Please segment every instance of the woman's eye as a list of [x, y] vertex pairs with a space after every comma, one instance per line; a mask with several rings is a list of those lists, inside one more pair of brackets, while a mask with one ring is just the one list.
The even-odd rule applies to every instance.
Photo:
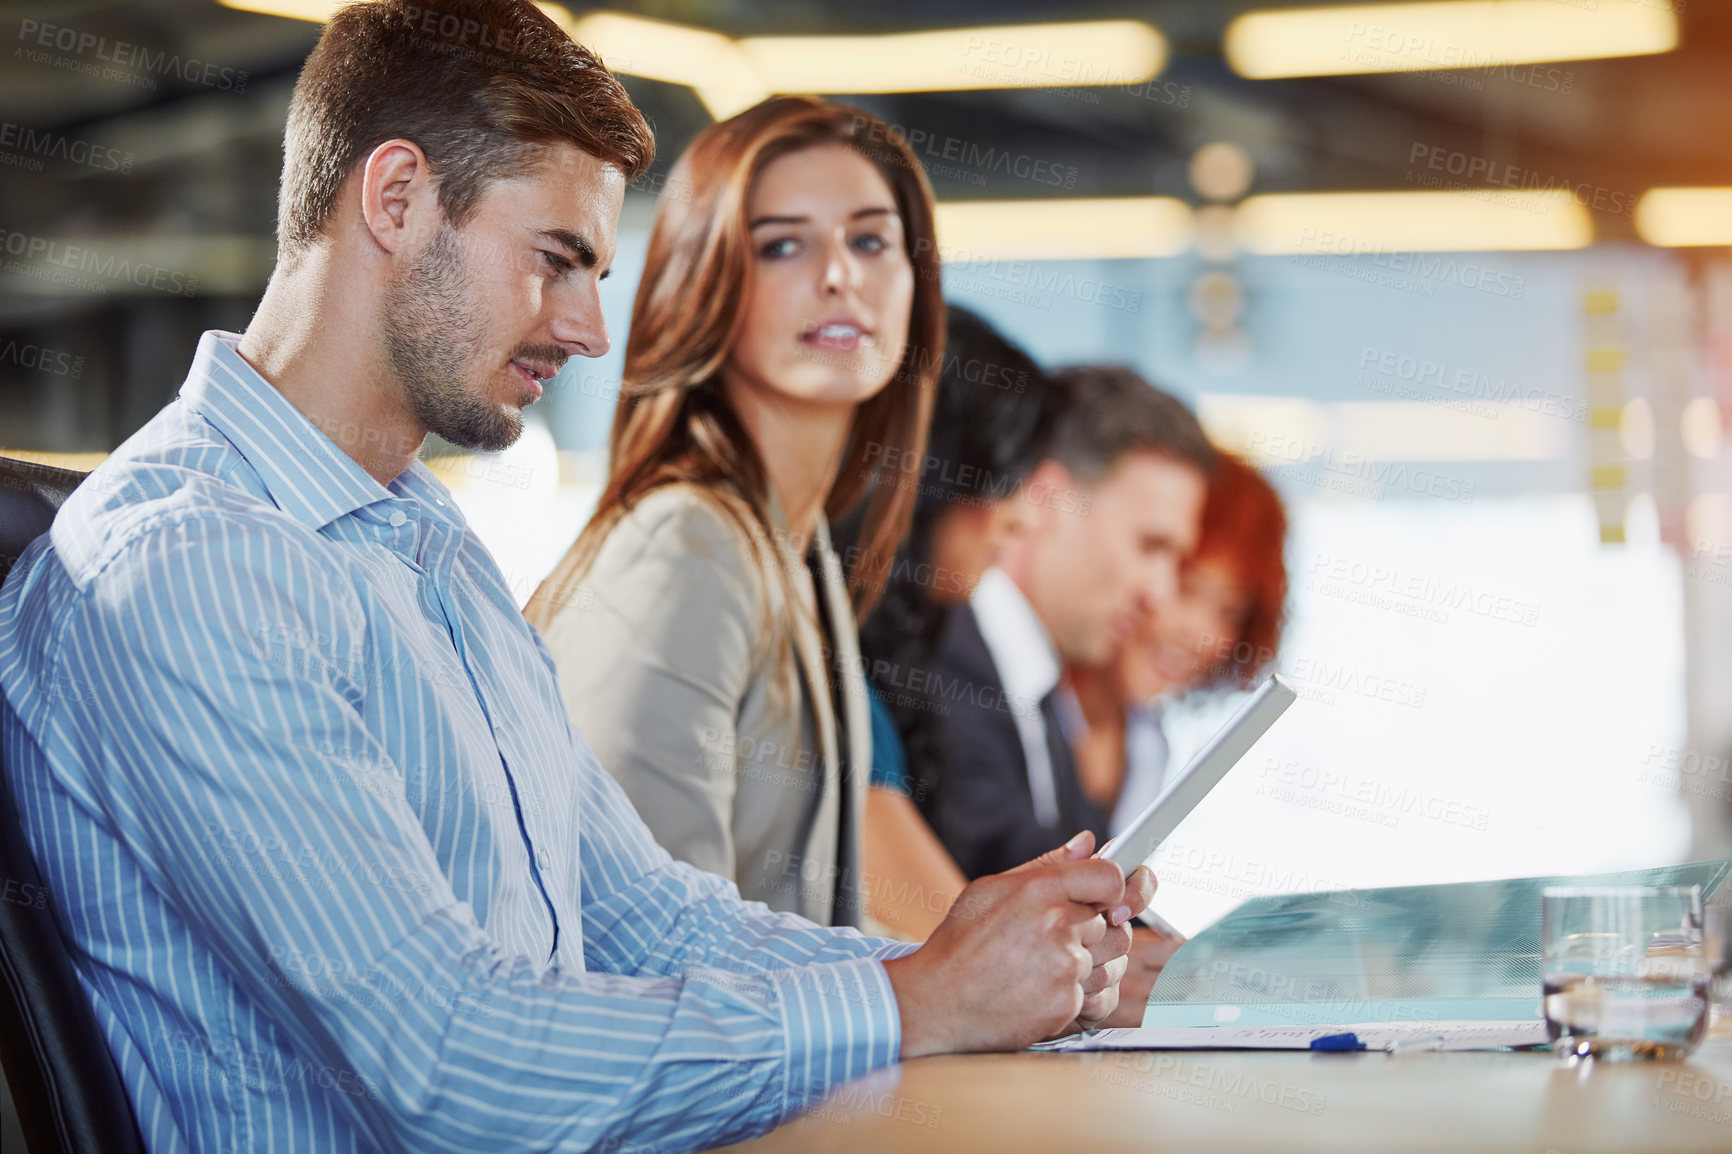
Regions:
[[794, 238], [785, 237], [772, 240], [764, 244], [758, 252], [761, 257], [769, 259], [777, 259], [792, 255], [797, 250], [797, 243]]
[[888, 248], [888, 241], [883, 237], [877, 234], [864, 234], [855, 238], [854, 247], [863, 252], [876, 253], [884, 251]]

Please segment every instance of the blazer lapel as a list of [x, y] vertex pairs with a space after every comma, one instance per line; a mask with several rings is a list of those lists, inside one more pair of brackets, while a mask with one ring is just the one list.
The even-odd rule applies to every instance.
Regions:
[[832, 658], [827, 671], [840, 689], [834, 696], [841, 705], [841, 758], [837, 765], [837, 782], [844, 802], [838, 849], [839, 876], [835, 923], [861, 926], [865, 916], [865, 880], [862, 873], [858, 832], [863, 823], [872, 756], [870, 715], [856, 625], [842, 567], [833, 549], [825, 519], [820, 517], [815, 533], [821, 580], [818, 594], [825, 599], [826, 615], [834, 634]]
[[822, 593], [830, 620], [837, 635], [831, 671], [840, 686], [846, 747], [841, 765], [844, 779], [857, 802], [854, 814], [862, 814], [872, 755], [870, 734], [871, 726], [856, 624], [841, 564], [832, 547], [826, 522], [821, 518], [817, 530], [821, 569], [824, 577]]
[[[769, 509], [774, 522], [776, 553], [791, 579], [789, 583], [800, 603], [790, 607], [789, 620], [794, 645], [807, 686], [807, 693], [816, 721], [823, 766], [825, 795], [836, 796], [838, 758], [836, 717], [827, 669], [824, 640], [820, 632], [816, 606], [810, 599], [814, 593], [807, 565], [791, 546], [786, 516], [773, 492], [769, 500]], [[827, 551], [828, 537], [820, 516], [820, 532]]]

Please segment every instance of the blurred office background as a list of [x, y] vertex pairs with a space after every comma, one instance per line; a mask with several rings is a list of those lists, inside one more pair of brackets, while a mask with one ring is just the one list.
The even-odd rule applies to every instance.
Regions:
[[[1163, 908], [1186, 929], [1258, 892], [1626, 868], [1732, 851], [1732, 474], [1721, 434], [1732, 386], [1732, 6], [1679, 0], [1510, 0], [1317, 7], [1273, 1], [650, 0], [613, 9], [544, 6], [618, 70], [657, 131], [659, 160], [628, 196], [606, 307], [616, 352], [565, 367], [516, 447], [494, 458], [429, 451], [524, 600], [577, 532], [595, 492], [648, 225], [669, 166], [699, 129], [775, 91], [820, 91], [879, 113], [914, 144], [938, 193], [947, 296], [997, 321], [1044, 362], [1128, 362], [1195, 405], [1215, 438], [1268, 469], [1291, 505], [1291, 626], [1280, 662], [1306, 698], [1186, 826], [1163, 860]], [[316, 0], [0, 0], [0, 452], [90, 467], [174, 395], [202, 329], [243, 329], [271, 268], [281, 128], [296, 72], [332, 5]]]

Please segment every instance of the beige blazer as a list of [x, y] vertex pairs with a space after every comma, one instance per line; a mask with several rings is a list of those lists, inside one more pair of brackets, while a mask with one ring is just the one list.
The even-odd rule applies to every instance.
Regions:
[[[772, 504], [775, 533], [754, 545], [703, 490], [683, 483], [659, 489], [640, 501], [608, 534], [576, 596], [567, 598], [542, 633], [554, 657], [568, 716], [622, 786], [658, 840], [674, 856], [734, 880], [743, 896], [824, 924], [861, 924], [859, 831], [871, 758], [869, 718], [854, 621], [842, 570], [822, 518], [815, 534], [829, 619], [839, 635], [831, 647], [820, 630], [809, 570], [791, 548], [780, 506]], [[772, 556], [792, 579], [784, 584], [764, 569]], [[789, 662], [779, 640], [791, 630], [796, 660]], [[844, 703], [839, 739], [835, 697]], [[850, 829], [841, 830], [844, 796]]]

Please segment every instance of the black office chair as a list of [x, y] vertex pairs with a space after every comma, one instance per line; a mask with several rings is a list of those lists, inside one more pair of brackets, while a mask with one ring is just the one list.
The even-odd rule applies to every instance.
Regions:
[[[27, 845], [4, 769], [0, 764], [0, 992], [0, 1060], [29, 1154], [142, 1154], [144, 1147], [123, 1084], [79, 981], [36, 864]], [[85, 474], [0, 457], [0, 583], [29, 543], [47, 529], [58, 509]]]

